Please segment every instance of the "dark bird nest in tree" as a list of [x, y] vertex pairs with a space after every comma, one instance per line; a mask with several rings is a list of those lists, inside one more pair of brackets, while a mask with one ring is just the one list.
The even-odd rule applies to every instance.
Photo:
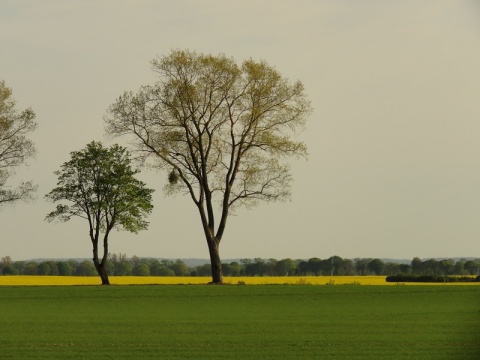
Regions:
[[168, 179], [169, 183], [172, 185], [176, 184], [178, 181], [178, 174], [174, 171], [176, 170], [172, 170], [169, 174]]

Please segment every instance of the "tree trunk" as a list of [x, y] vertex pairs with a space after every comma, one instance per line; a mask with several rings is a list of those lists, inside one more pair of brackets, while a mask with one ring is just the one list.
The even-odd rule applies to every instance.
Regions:
[[110, 285], [108, 275], [105, 268], [105, 261], [99, 262], [98, 253], [98, 247], [94, 242], [93, 251], [93, 259], [94, 265], [101, 279], [102, 283], [102, 285]]
[[223, 278], [223, 273], [221, 260], [219, 254], [219, 242], [215, 239], [207, 239], [209, 250], [211, 265], [212, 276], [212, 280], [211, 284], [218, 284], [220, 285], [224, 283]]
[[96, 269], [100, 277], [101, 277], [102, 285], [110, 285], [108, 275], [107, 273], [104, 264], [102, 263], [104, 262], [95, 264]]

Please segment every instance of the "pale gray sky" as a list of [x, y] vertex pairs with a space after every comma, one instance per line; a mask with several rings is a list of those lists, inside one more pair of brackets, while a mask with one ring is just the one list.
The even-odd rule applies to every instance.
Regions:
[[[156, 80], [148, 62], [157, 55], [164, 55], [177, 48], [235, 57], [240, 62], [246, 58], [263, 59], [290, 79], [303, 81], [315, 111], [310, 117], [304, 139], [309, 148], [309, 160], [294, 162], [293, 169], [295, 180], [292, 201], [239, 211], [231, 218], [221, 248], [221, 258], [259, 257], [290, 258], [331, 257], [388, 257], [392, 258], [480, 256], [480, 2], [475, 0], [455, 1], [313, 0], [229, 1], [77, 0], [0, 0], [0, 76], [11, 89], [20, 109], [31, 106], [37, 114], [38, 130], [32, 137], [38, 149], [38, 156], [12, 180], [33, 179], [39, 186], [38, 201], [0, 209], [0, 256], [10, 255], [14, 260], [51, 257], [56, 258], [91, 257], [87, 225], [81, 218], [62, 224], [49, 224], [42, 219], [54, 207], [42, 197], [56, 185], [55, 170], [69, 158], [69, 151], [79, 150], [92, 140], [105, 140], [102, 118], [108, 106], [125, 90], [135, 90]], [[117, 231], [111, 235], [111, 252], [142, 256], [180, 258], [209, 258], [196, 210], [188, 197], [165, 198], [161, 191], [167, 175], [143, 172], [143, 178], [156, 192], [150, 229], [137, 235]]]

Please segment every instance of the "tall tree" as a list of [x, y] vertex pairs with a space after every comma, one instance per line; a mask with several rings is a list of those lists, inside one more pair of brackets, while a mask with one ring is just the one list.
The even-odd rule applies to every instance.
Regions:
[[4, 81], [0, 81], [0, 205], [8, 203], [13, 203], [19, 200], [27, 200], [31, 199], [37, 188], [31, 181], [23, 182], [16, 188], [10, 188], [7, 184], [7, 180], [14, 174], [17, 167], [25, 163], [26, 159], [33, 157], [36, 152], [33, 142], [26, 137], [36, 129], [37, 125], [34, 121], [36, 115], [30, 107], [20, 112], [15, 108], [16, 103], [12, 96], [12, 90], [6, 86]]
[[215, 56], [177, 50], [167, 56], [154, 59], [152, 63], [153, 70], [159, 75], [159, 81], [155, 85], [142, 87], [137, 93], [126, 92], [111, 105], [105, 118], [107, 133], [114, 136], [131, 135], [144, 161], [169, 172], [166, 192], [187, 191], [198, 210], [210, 255], [213, 283], [224, 283], [219, 252], [220, 243], [223, 238], [229, 214], [239, 205], [250, 207], [261, 201], [274, 201], [286, 199], [290, 194], [292, 177], [286, 159], [291, 156], [306, 157], [306, 145], [294, 137], [303, 130], [307, 115], [312, 111], [301, 82], [290, 83], [274, 68], [263, 62], [247, 60], [238, 66], [234, 60], [223, 55]]
[[[151, 203], [153, 190], [146, 188], [144, 183], [134, 178], [138, 171], [132, 169], [130, 158], [125, 148], [115, 145], [105, 149], [100, 142], [92, 142], [83, 150], [71, 153], [71, 160], [63, 164], [61, 170], [54, 172], [58, 177], [57, 187], [45, 196], [54, 202], [66, 200], [70, 205], [58, 204], [56, 210], [47, 215], [46, 219], [50, 221], [57, 218], [62, 221], [67, 221], [74, 217], [79, 217], [88, 220], [89, 228], [89, 234], [93, 247], [93, 262], [102, 281], [102, 285], [109, 284], [106, 268], [108, 257], [108, 238], [112, 229], [119, 228], [136, 233], [140, 230], [146, 229], [148, 224], [143, 218], [151, 212], [153, 207]], [[98, 247], [102, 231], [103, 233], [103, 255], [100, 261]]]

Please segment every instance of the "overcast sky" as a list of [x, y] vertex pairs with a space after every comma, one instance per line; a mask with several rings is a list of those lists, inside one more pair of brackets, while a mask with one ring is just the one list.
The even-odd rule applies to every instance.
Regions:
[[[87, 223], [79, 218], [66, 223], [47, 223], [43, 218], [55, 207], [43, 198], [57, 183], [53, 172], [69, 159], [69, 152], [82, 149], [91, 140], [105, 140], [102, 118], [108, 106], [126, 90], [135, 90], [156, 80], [149, 63], [154, 57], [168, 54], [173, 48], [233, 56], [238, 62], [250, 58], [267, 61], [289, 79], [302, 81], [314, 108], [302, 137], [309, 149], [309, 161], [296, 161], [291, 168], [295, 179], [292, 202], [261, 205], [252, 210], [240, 210], [229, 220], [220, 250], [222, 258], [327, 258], [334, 255], [344, 257], [420, 258], [469, 256], [480, 257], [480, 1], [304, 0], [240, 1], [66, 0], [0, 0], [0, 76], [12, 90], [19, 110], [31, 106], [37, 114], [38, 129], [32, 136], [39, 154], [11, 180], [11, 185], [30, 178], [39, 185], [37, 202], [0, 209], [0, 256], [10, 255], [14, 260], [37, 258], [76, 258], [92, 256]], [[167, 175], [144, 171], [142, 177], [155, 191], [155, 210], [149, 218], [151, 228], [136, 235], [118, 231], [111, 234], [110, 252], [141, 256], [175, 258], [209, 258], [197, 211], [189, 197], [166, 198], [161, 191]]]

